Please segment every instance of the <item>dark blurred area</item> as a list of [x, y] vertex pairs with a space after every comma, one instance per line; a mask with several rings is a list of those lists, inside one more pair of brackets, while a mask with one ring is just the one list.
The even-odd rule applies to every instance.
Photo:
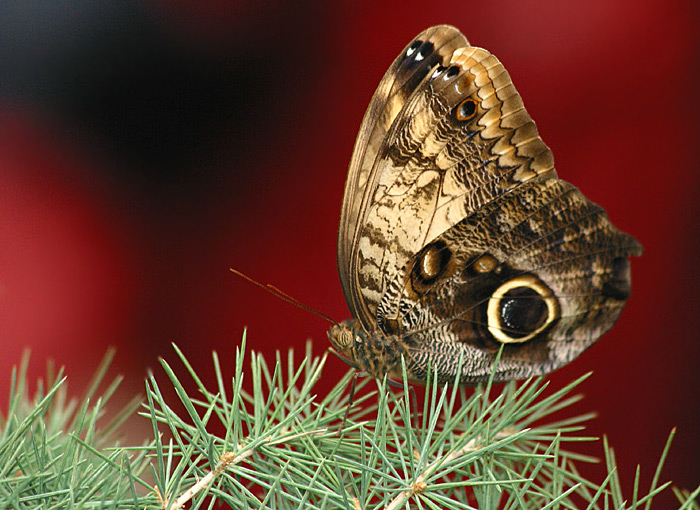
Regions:
[[[588, 352], [550, 378], [557, 388], [593, 369], [580, 410], [600, 413], [589, 432], [608, 436], [617, 453], [623, 482], [630, 491], [637, 462], [647, 486], [669, 430], [679, 426], [663, 477], [691, 490], [700, 482], [700, 335], [697, 328], [700, 242], [700, 175], [696, 159], [700, 49], [697, 1], [512, 2], [472, 4], [457, 1], [436, 5], [408, 2], [132, 2], [0, 2], [0, 382], [6, 395], [12, 369], [26, 347], [32, 349], [32, 377], [40, 375], [47, 357], [66, 367], [74, 391], [78, 393], [109, 344], [118, 346], [114, 371], [127, 374], [125, 395], [142, 389], [147, 368], [157, 369], [159, 355], [174, 360], [171, 342], [177, 343], [204, 374], [209, 372], [211, 349], [229, 363], [247, 325], [249, 347], [271, 356], [276, 349], [302, 351], [306, 338], [313, 338], [318, 355], [327, 347], [324, 322], [257, 289], [228, 271], [232, 266], [340, 320], [348, 316], [335, 268], [335, 238], [346, 170], [358, 128], [371, 94], [394, 57], [416, 33], [434, 23], [457, 25], [475, 45], [489, 49], [505, 64], [555, 158], [559, 175], [606, 208], [614, 224], [641, 240], [646, 254], [632, 263], [633, 295], [617, 326]], [[329, 387], [344, 366], [334, 358], [327, 373]]]

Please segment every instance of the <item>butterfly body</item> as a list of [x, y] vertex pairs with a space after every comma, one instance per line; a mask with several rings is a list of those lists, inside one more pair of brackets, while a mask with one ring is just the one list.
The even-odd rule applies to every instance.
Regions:
[[329, 338], [336, 351], [353, 366], [377, 377], [401, 378], [401, 357], [405, 359], [410, 381], [424, 383], [429, 365], [441, 381], [453, 381], [462, 358], [460, 380], [464, 385], [488, 379], [501, 345], [504, 350], [495, 374], [497, 380], [515, 379], [548, 372], [573, 360], [614, 324], [630, 292], [628, 256], [641, 254], [640, 244], [611, 225], [603, 209], [586, 199], [576, 188], [557, 178], [551, 153], [540, 137], [504, 67], [489, 51], [473, 47], [454, 27], [440, 26], [423, 31], [396, 59], [377, 88], [360, 129], [347, 178], [339, 231], [338, 258], [341, 282], [354, 318], [330, 329]]

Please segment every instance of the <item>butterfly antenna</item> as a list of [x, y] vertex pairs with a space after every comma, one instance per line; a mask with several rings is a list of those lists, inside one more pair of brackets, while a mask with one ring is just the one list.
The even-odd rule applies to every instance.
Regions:
[[327, 315], [304, 304], [271, 284], [263, 284], [236, 270], [230, 267], [231, 272], [243, 278], [249, 282], [269, 292], [278, 298], [299, 308], [315, 315], [335, 325], [339, 323]]

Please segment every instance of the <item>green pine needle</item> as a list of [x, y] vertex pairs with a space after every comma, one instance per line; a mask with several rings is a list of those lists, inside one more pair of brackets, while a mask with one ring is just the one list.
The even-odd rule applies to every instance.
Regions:
[[141, 401], [137, 398], [112, 416], [111, 421], [103, 425], [97, 423], [106, 412], [104, 407], [118, 384], [117, 378], [98, 399], [93, 397], [105, 374], [113, 354], [110, 350], [106, 355], [82, 400], [68, 400], [65, 379], [61, 373], [54, 377], [50, 368], [45, 395], [43, 382], [38, 382], [36, 395], [29, 397], [27, 378], [28, 355], [24, 356], [19, 368], [13, 371], [9, 408], [0, 425], [0, 508], [26, 509], [45, 508], [146, 508], [148, 498], [142, 497], [151, 487], [139, 477], [149, 466], [145, 448], [130, 450], [119, 447], [115, 435], [128, 416], [133, 416]]
[[[648, 491], [639, 486], [639, 469], [630, 493], [621, 488], [614, 452], [603, 438], [603, 451], [607, 472], [600, 483], [582, 478], [575, 465], [596, 460], [576, 452], [577, 442], [597, 440], [584, 434], [584, 425], [594, 414], [560, 417], [582, 397], [574, 392], [590, 373], [555, 392], [540, 378], [502, 385], [487, 384], [473, 389], [430, 383], [421, 403], [406, 383], [399, 387], [348, 372], [326, 394], [318, 394], [316, 384], [323, 376], [324, 357], [313, 357], [309, 343], [303, 360], [297, 361], [292, 350], [269, 365], [260, 354], [246, 352], [245, 335], [232, 368], [225, 369], [213, 353], [214, 388], [208, 387], [183, 353], [175, 346], [177, 364], [160, 360], [165, 377], [149, 376], [140, 414], [152, 424], [153, 440], [143, 446], [122, 446], [114, 439], [129, 418], [133, 419], [138, 401], [108, 415], [105, 406], [120, 382], [118, 378], [97, 396], [113, 353], [109, 351], [82, 400], [68, 400], [64, 377], [50, 369], [46, 384], [39, 382], [35, 396], [29, 397], [26, 380], [28, 356], [13, 373], [8, 412], [0, 421], [0, 508], [121, 508], [212, 508], [218, 501], [233, 508], [316, 509], [469, 509], [476, 508], [531, 509], [651, 509], [653, 497], [669, 485], [659, 481], [675, 430], [670, 435]], [[692, 492], [674, 489], [682, 510], [698, 510], [699, 488]], [[354, 379], [356, 386], [352, 403], [349, 389]], [[173, 402], [163, 395], [176, 395]]]

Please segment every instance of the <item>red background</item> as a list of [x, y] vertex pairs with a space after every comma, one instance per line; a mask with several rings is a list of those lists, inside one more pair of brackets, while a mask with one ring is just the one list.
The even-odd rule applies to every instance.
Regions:
[[[607, 209], [614, 224], [641, 240], [646, 254], [633, 262], [634, 293], [618, 325], [588, 352], [550, 378], [557, 388], [591, 369], [596, 374], [582, 387], [587, 397], [578, 409], [600, 413], [588, 432], [608, 436], [618, 455], [622, 479], [630, 495], [635, 463], [641, 463], [644, 485], [649, 482], [669, 430], [679, 428], [663, 477], [691, 490], [700, 482], [700, 337], [698, 327], [700, 173], [697, 165], [699, 65], [698, 6], [696, 1], [464, 2], [291, 2], [270, 7], [257, 2], [215, 4], [125, 2], [105, 5], [64, 2], [0, 6], [0, 290], [0, 383], [8, 388], [11, 369], [27, 346], [33, 350], [33, 374], [39, 374], [47, 357], [65, 365], [75, 390], [83, 385], [108, 345], [118, 345], [115, 372], [127, 373], [127, 391], [140, 391], [147, 367], [157, 367], [157, 356], [175, 360], [169, 342], [176, 342], [203, 373], [210, 369], [210, 351], [215, 348], [229, 364], [246, 325], [249, 346], [267, 354], [292, 346], [301, 351], [308, 336], [316, 340], [315, 353], [326, 349], [326, 323], [259, 290], [228, 272], [231, 266], [282, 289], [339, 320], [348, 317], [335, 266], [335, 239], [345, 174], [359, 123], [377, 83], [394, 57], [422, 29], [437, 22], [457, 25], [475, 45], [486, 47], [504, 62], [555, 159], [559, 174]], [[330, 360], [329, 385], [344, 365]], [[675, 505], [668, 494], [661, 504]]]

